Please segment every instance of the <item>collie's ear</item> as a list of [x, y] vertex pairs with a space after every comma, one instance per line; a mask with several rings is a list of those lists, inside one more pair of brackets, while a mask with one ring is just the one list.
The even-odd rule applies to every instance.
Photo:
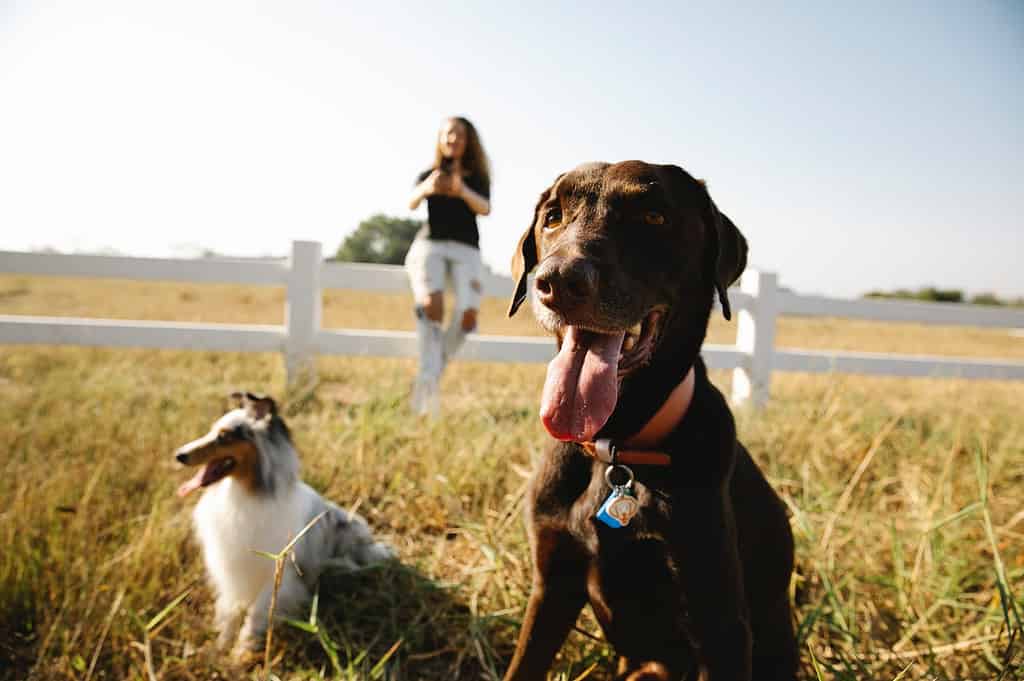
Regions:
[[731, 310], [727, 294], [727, 290], [740, 276], [746, 267], [748, 248], [745, 238], [733, 222], [725, 215], [719, 211], [708, 194], [705, 222], [708, 228], [709, 247], [707, 251], [713, 273], [716, 289], [725, 319], [731, 320]]
[[268, 416], [277, 414], [277, 406], [272, 397], [264, 395], [258, 395], [247, 391], [243, 396], [242, 403], [253, 419], [258, 420], [262, 420]]
[[563, 175], [559, 175], [550, 187], [544, 190], [537, 201], [530, 224], [521, 237], [511, 262], [512, 277], [517, 283], [510, 302], [508, 317], [512, 317], [527, 298], [528, 275], [538, 263], [539, 255], [535, 233], [539, 213], [543, 205], [548, 201], [555, 185]]

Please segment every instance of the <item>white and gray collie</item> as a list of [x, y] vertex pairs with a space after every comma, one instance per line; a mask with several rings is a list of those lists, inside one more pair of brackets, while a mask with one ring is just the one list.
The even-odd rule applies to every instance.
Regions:
[[298, 457], [288, 429], [271, 397], [234, 393], [237, 407], [220, 417], [206, 435], [181, 447], [174, 455], [178, 462], [199, 469], [177, 492], [183, 497], [200, 488], [205, 489], [193, 513], [194, 527], [216, 596], [215, 623], [220, 648], [233, 644], [236, 659], [261, 646], [266, 633], [274, 579], [275, 561], [254, 551], [278, 553], [310, 522], [322, 513], [327, 512], [295, 545], [282, 577], [275, 612], [284, 617], [302, 617], [322, 572], [329, 567], [356, 569], [394, 557], [391, 547], [375, 541], [364, 519], [326, 500], [300, 479]]

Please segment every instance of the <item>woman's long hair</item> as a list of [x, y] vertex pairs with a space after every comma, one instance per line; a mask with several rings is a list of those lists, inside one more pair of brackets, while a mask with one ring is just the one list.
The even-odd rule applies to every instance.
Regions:
[[[490, 186], [490, 165], [489, 160], [481, 142], [479, 134], [473, 124], [464, 117], [459, 116], [446, 119], [460, 122], [465, 127], [467, 134], [466, 146], [461, 161], [462, 167], [469, 171], [469, 175], [475, 175], [481, 179], [483, 189], [489, 192]], [[435, 146], [434, 169], [440, 168], [443, 156], [439, 139]]]

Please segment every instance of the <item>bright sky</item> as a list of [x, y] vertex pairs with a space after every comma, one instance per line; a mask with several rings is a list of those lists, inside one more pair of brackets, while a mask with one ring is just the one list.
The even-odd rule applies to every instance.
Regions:
[[0, 250], [110, 251], [142, 255], [187, 255], [206, 248], [233, 255], [285, 254], [292, 239], [319, 239], [330, 254], [361, 220], [376, 212], [405, 216], [413, 180], [430, 161], [436, 131], [444, 115], [464, 114], [476, 123], [494, 165], [493, 213], [480, 222], [483, 258], [495, 270], [503, 273], [540, 191], [559, 173], [583, 161], [637, 159], [678, 164], [708, 181], [714, 198], [748, 236], [753, 265], [779, 272], [782, 284], [800, 291], [853, 297], [870, 289], [935, 285], [1019, 296], [1024, 288], [1024, 6], [1016, 0], [965, 2], [776, 3], [608, 3], [445, 3], [178, 0], [0, 1]]

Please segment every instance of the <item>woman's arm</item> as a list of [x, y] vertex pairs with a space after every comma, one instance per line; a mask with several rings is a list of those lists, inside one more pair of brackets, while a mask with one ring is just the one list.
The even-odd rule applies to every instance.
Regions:
[[416, 210], [424, 198], [437, 194], [443, 194], [463, 200], [473, 213], [484, 216], [490, 214], [490, 200], [468, 186], [459, 174], [443, 173], [435, 169], [431, 174], [415, 187], [411, 196], [409, 206], [410, 210]]
[[451, 196], [462, 199], [467, 205], [473, 213], [484, 216], [489, 214], [490, 210], [490, 203], [488, 198], [483, 196], [471, 188], [458, 173], [451, 175], [451, 178], [447, 193]]
[[409, 209], [414, 210], [419, 206], [423, 199], [434, 194], [438, 193], [437, 181], [440, 174], [439, 170], [433, 170], [423, 181], [416, 185], [410, 198]]
[[485, 216], [489, 214], [490, 210], [490, 204], [489, 199], [481, 195], [468, 186], [464, 181], [457, 196], [465, 202], [472, 212], [478, 215]]

